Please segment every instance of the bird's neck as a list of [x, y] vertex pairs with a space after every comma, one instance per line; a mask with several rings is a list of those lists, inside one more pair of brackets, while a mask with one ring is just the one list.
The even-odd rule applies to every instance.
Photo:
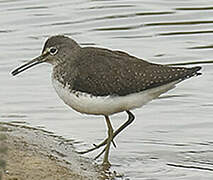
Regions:
[[64, 64], [59, 64], [55, 66], [53, 66], [52, 79], [56, 80], [64, 86], [64, 87], [68, 85], [71, 87], [72, 87], [75, 79], [77, 75], [77, 68], [71, 64], [67, 63], [62, 63]]

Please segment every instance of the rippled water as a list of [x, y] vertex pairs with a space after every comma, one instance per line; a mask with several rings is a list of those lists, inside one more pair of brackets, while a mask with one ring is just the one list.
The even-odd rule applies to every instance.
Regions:
[[[210, 0], [201, 1], [197, 0], [178, 0], [174, 1], [164, 0], [155, 1], [151, 0], [111, 0], [107, 1], [101, 0], [81, 0], [63, 1], [49, 0], [45, 1], [37, 0], [33, 1], [25, 0], [1, 0], [0, 5], [0, 47], [1, 51], [0, 56], [0, 121], [20, 121], [36, 127], [42, 127], [66, 138], [75, 140], [77, 149], [83, 150], [100, 141], [106, 136], [105, 123], [103, 117], [81, 115], [68, 108], [57, 96], [52, 87], [50, 79], [51, 66], [47, 65], [41, 65], [14, 78], [8, 73], [15, 67], [39, 54], [46, 38], [54, 34], [67, 34], [83, 45], [92, 45], [122, 50], [147, 60], [158, 63], [173, 63], [193, 61], [213, 60], [213, 6]], [[213, 72], [213, 65], [207, 63], [203, 68], [203, 75], [186, 81], [178, 85], [178, 87], [140, 109], [135, 110], [136, 120], [131, 126], [116, 139], [118, 147], [111, 152], [112, 169], [124, 175], [123, 179], [169, 180], [174, 179], [192, 180], [213, 179], [213, 136], [212, 132], [213, 126]], [[112, 122], [115, 128], [127, 119], [125, 113], [112, 116]], [[85, 156], [94, 157], [97, 152]]]

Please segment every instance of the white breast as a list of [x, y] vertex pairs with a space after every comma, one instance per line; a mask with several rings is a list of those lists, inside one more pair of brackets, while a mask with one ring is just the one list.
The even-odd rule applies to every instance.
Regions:
[[109, 115], [127, 110], [135, 109], [144, 105], [161, 94], [175, 87], [176, 82], [170, 83], [169, 84], [143, 91], [138, 93], [134, 93], [129, 95], [123, 96], [94, 96], [90, 94], [76, 91], [70, 91], [68, 86], [63, 87], [63, 86], [60, 82], [53, 78], [52, 77], [52, 82], [55, 89], [60, 98], [68, 105], [75, 110], [82, 113], [98, 115]]

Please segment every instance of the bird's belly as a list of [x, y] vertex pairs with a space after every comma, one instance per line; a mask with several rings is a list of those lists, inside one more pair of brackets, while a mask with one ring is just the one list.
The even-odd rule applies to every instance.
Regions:
[[75, 110], [82, 113], [98, 115], [109, 115], [127, 110], [135, 109], [144, 105], [148, 102], [157, 97], [161, 94], [173, 88], [176, 83], [172, 83], [148, 90], [143, 91], [138, 93], [134, 93], [124, 96], [94, 96], [90, 94], [82, 92], [76, 91], [71, 91], [68, 86], [63, 87], [63, 85], [58, 81], [54, 79], [52, 79], [53, 85], [57, 93], [62, 100], [68, 105]]

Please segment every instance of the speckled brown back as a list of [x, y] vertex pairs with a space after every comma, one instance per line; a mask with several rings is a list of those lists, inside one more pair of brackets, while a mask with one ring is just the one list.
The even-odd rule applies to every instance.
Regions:
[[87, 47], [88, 48], [82, 48], [80, 55], [77, 60], [77, 74], [74, 81], [72, 85], [73, 90], [89, 93], [96, 96], [102, 96], [115, 95], [124, 96], [133, 93], [135, 93], [159, 86], [164, 85], [177, 80], [181, 81], [187, 78], [189, 78], [195, 75], [199, 75], [198, 71], [202, 68], [200, 67], [187, 68], [179, 67], [171, 67], [155, 64], [150, 63], [148, 62], [129, 55], [126, 53], [119, 51], [112, 51], [104, 49]]

